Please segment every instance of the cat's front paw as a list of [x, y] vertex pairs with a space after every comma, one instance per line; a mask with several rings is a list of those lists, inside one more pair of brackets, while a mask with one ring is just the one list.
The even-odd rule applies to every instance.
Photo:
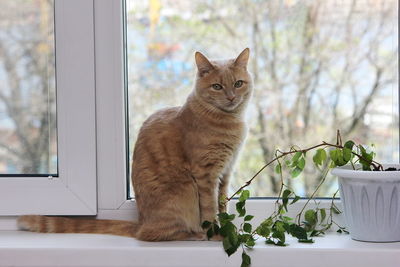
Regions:
[[218, 234], [219, 235], [213, 235], [210, 239], [209, 237], [209, 241], [221, 241], [225, 238], [224, 237]]

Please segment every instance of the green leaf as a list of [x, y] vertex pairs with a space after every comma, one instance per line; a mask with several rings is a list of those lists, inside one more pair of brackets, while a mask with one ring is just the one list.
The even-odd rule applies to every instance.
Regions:
[[225, 237], [223, 240], [223, 247], [225, 251], [226, 251], [232, 248], [232, 243], [231, 245], [230, 241], [228, 237]]
[[279, 232], [285, 232], [286, 229], [284, 227], [284, 223], [281, 221], [276, 221], [274, 225], [274, 230], [278, 231]]
[[239, 234], [238, 237], [239, 241], [237, 242], [242, 243], [248, 242], [247, 241], [251, 236], [251, 234], [245, 233], [241, 233], [243, 234]]
[[213, 228], [209, 228], [211, 229], [208, 229], [207, 233], [205, 234], [207, 234], [207, 238], [210, 239], [214, 234]]
[[336, 231], [341, 234], [344, 233], [348, 234], [350, 233], [346, 230], [344, 229], [346, 228], [341, 228]]
[[305, 165], [305, 158], [303, 157], [301, 157], [297, 163], [297, 167], [302, 170], [304, 169]]
[[362, 160], [360, 160], [360, 162], [362, 165], [362, 169], [365, 171], [371, 171], [371, 169], [370, 162]]
[[369, 160], [360, 159], [360, 161], [359, 161], [362, 165], [362, 169], [365, 171], [371, 171], [371, 162], [373, 161]]
[[286, 223], [291, 223], [289, 222], [293, 221], [293, 218], [286, 216], [282, 216], [282, 220]]
[[254, 247], [255, 243], [255, 242], [254, 238], [250, 236], [250, 237], [246, 242], [246, 246], [250, 248]]
[[256, 229], [256, 233], [259, 235], [264, 237], [268, 237], [270, 234], [271, 233], [270, 229], [266, 226], [260, 226]]
[[230, 221], [234, 220], [234, 219], [236, 215], [234, 214], [229, 214], [225, 212], [221, 213], [218, 214], [218, 218], [219, 218], [221, 222]]
[[268, 226], [269, 227], [273, 225], [273, 219], [270, 217], [268, 218], [261, 223], [264, 224]]
[[302, 227], [296, 224], [291, 224], [289, 228], [289, 233], [294, 237], [295, 237], [300, 240], [304, 240], [308, 239], [306, 230]]
[[277, 164], [275, 168], [275, 172], [278, 174], [281, 174], [282, 173], [281, 164]]
[[283, 204], [278, 204], [278, 214], [284, 214], [286, 212], [284, 207]]
[[279, 243], [280, 243], [284, 244], [285, 242], [285, 235], [284, 231], [280, 232], [282, 231], [276, 231], [272, 233], [272, 237], [277, 239], [281, 242], [274, 243], [277, 245], [279, 245]]
[[368, 153], [365, 148], [361, 145], [359, 145], [359, 150], [360, 148], [362, 159], [361, 157], [359, 162], [361, 163], [363, 170], [367, 171], [371, 171], [371, 164], [374, 156], [374, 152], [372, 152]]
[[226, 224], [222, 225], [220, 229], [219, 230], [219, 234], [223, 236], [223, 237], [227, 237], [231, 232], [236, 232], [236, 228], [234, 224], [231, 222], [227, 222]]
[[243, 251], [242, 256], [242, 260], [241, 267], [249, 267], [251, 264], [251, 258], [244, 252], [246, 251]]
[[366, 150], [362, 145], [358, 145], [358, 146], [360, 150], [361, 154], [367, 154]]
[[331, 159], [329, 166], [329, 168], [333, 168], [337, 167], [334, 161], [332, 160]]
[[266, 244], [270, 244], [275, 245], [275, 242], [274, 241], [270, 239], [266, 239], [265, 242]]
[[248, 233], [243, 233], [238, 235], [239, 242], [240, 244], [245, 243], [250, 239], [253, 239], [252, 235]]
[[292, 158], [292, 164], [296, 162], [296, 164], [292, 165], [293, 167], [297, 165], [297, 161], [298, 161], [302, 154], [302, 153], [303, 152], [300, 151], [296, 152]]
[[225, 237], [222, 242], [222, 244], [224, 247], [225, 252], [230, 256], [234, 253], [235, 253], [239, 246], [238, 238], [236, 232], [232, 233], [230, 233], [229, 236]]
[[295, 203], [299, 200], [300, 200], [301, 197], [296, 195], [293, 200], [292, 200], [290, 204], [294, 204]]
[[273, 219], [269, 218], [265, 220], [256, 228], [256, 233], [259, 234], [259, 235], [267, 238], [271, 232], [271, 230], [270, 228], [272, 224], [272, 220]]
[[204, 221], [202, 224], [202, 228], [205, 229], [209, 228], [211, 226], [211, 222], [207, 221]]
[[282, 242], [282, 241], [278, 239], [278, 241], [274, 241], [273, 238], [270, 238], [266, 239], [265, 243], [267, 244], [271, 244], [277, 246], [286, 246], [285, 242]]
[[318, 149], [315, 154], [313, 158], [314, 163], [318, 166], [323, 164], [324, 161], [325, 163], [327, 156], [326, 151], [323, 149]]
[[285, 208], [286, 212], [288, 211], [287, 206], [288, 202], [288, 198], [289, 196], [292, 192], [291, 190], [288, 189], [284, 190], [284, 191], [282, 195], [282, 199], [283, 207]]
[[338, 150], [336, 149], [330, 151], [330, 156], [332, 160], [332, 161], [336, 162], [338, 158]]
[[289, 233], [290, 233], [290, 226], [292, 223], [284, 221], [284, 227], [286, 232]]
[[344, 147], [349, 149], [352, 150], [355, 144], [352, 140], [348, 140], [350, 141], [345, 142]]
[[280, 246], [285, 247], [286, 246], [285, 242], [279, 241], [275, 243], [276, 246]]
[[327, 157], [327, 154], [325, 150], [323, 149], [319, 149], [320, 156], [322, 161], [322, 163], [326, 161]]
[[302, 239], [300, 240], [299, 238], [298, 242], [303, 243], [314, 243], [314, 240], [312, 239]]
[[240, 202], [240, 201], [236, 203], [236, 208], [238, 212], [243, 209], [244, 205], [245, 207], [245, 202]]
[[349, 161], [350, 161], [350, 160], [352, 156], [352, 150], [348, 148], [344, 147], [346, 148], [343, 148], [343, 158], [346, 163]]
[[244, 223], [243, 228], [244, 231], [248, 233], [251, 233], [252, 229], [252, 225], [248, 223]]
[[220, 228], [218, 224], [214, 223], [212, 224], [212, 228], [213, 230], [215, 235], [218, 235], [219, 233]]
[[229, 240], [235, 250], [236, 252], [236, 250], [239, 246], [240, 245], [238, 241], [238, 236], [236, 231], [233, 231], [228, 234]]
[[239, 214], [239, 217], [243, 217], [246, 213], [246, 210], [244, 206], [245, 206], [245, 202], [237, 202], [236, 205], [236, 209]]
[[318, 149], [313, 157], [313, 161], [316, 166], [317, 164], [317, 166], [322, 164], [322, 162], [319, 152], [319, 151]]
[[310, 209], [306, 211], [304, 217], [305, 215], [305, 220], [311, 225], [315, 225], [317, 221], [317, 214], [314, 210]]
[[340, 149], [335, 149], [330, 151], [330, 156], [332, 160], [335, 164], [337, 166], [342, 166], [346, 164], [347, 162], [346, 160], [345, 162], [343, 155], [343, 151]]
[[220, 220], [228, 220], [229, 216], [229, 214], [225, 212], [221, 212], [223, 213], [220, 213], [216, 216], [218, 216]]
[[285, 189], [282, 194], [282, 198], [288, 198], [288, 196], [293, 192], [291, 190], [287, 189]]
[[287, 221], [283, 219], [282, 218], [283, 224], [283, 226], [286, 232], [289, 233], [290, 231], [290, 226], [292, 223]]
[[326, 212], [325, 209], [320, 209], [321, 221], [321, 222], [325, 220], [326, 216]]
[[291, 172], [292, 179], [293, 178], [297, 178], [295, 177], [299, 176], [302, 171], [303, 170], [297, 167], [295, 167]]
[[243, 190], [239, 198], [239, 201], [242, 202], [246, 201], [249, 197], [250, 195], [250, 191], [248, 190]]
[[255, 217], [252, 215], [248, 215], [244, 217], [244, 221], [249, 221], [253, 219]]
[[310, 235], [312, 237], [317, 236], [321, 236], [319, 235], [324, 234], [324, 232], [319, 230], [313, 230]]
[[232, 246], [232, 247], [228, 249], [225, 251], [228, 255], [229, 256], [230, 256], [236, 252], [238, 247], [236, 246]]

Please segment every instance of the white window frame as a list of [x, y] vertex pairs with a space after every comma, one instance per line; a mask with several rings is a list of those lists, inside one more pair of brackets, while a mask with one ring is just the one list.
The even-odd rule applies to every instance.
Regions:
[[96, 82], [96, 102], [97, 152], [98, 196], [98, 218], [129, 219], [133, 219], [137, 217], [135, 200], [128, 200], [127, 189], [129, 185], [127, 178], [127, 145], [125, 141], [126, 128], [125, 117], [126, 104], [125, 91], [127, 85], [125, 81], [124, 56], [124, 26], [123, 9], [124, 1], [94, 0], [95, 26], [95, 34]]
[[95, 102], [94, 46], [93, 0], [77, 0], [65, 1], [55, 0], [55, 25], [57, 116], [58, 162], [59, 177], [0, 177], [0, 215], [4, 216], [28, 214], [67, 215], [95, 215], [97, 211], [96, 188], [96, 153]]
[[[57, 86], [58, 104], [59, 157], [60, 179], [38, 178], [12, 178], [4, 180], [0, 179], [0, 215], [40, 214], [63, 215], [97, 215], [97, 218], [132, 220], [137, 218], [137, 208], [134, 200], [129, 200], [127, 189], [129, 185], [127, 178], [127, 154], [125, 113], [126, 107], [125, 91], [126, 81], [124, 65], [124, 47], [123, 0], [68, 0], [56, 0]], [[249, 213], [260, 216], [267, 215], [274, 210], [275, 199], [248, 200], [247, 206]], [[15, 217], [2, 217], [0, 221], [0, 229], [15, 229]], [[291, 213], [296, 214], [304, 201], [300, 200], [293, 208]], [[322, 199], [319, 207], [328, 207], [331, 199]], [[63, 38], [62, 32], [69, 33]], [[80, 99], [73, 97], [80, 94]], [[234, 206], [232, 203], [231, 208], [233, 213]]]

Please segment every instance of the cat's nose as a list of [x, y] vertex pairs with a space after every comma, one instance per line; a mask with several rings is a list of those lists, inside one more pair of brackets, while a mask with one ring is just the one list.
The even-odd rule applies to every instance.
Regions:
[[237, 96], [233, 95], [231, 96], [227, 96], [226, 98], [232, 102], [235, 98]]

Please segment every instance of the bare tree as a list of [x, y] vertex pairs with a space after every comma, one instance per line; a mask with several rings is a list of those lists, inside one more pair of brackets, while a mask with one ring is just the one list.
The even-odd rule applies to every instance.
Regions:
[[[140, 125], [141, 120], [156, 110], [160, 103], [167, 105], [181, 104], [184, 100], [183, 96], [191, 90], [191, 83], [182, 84], [182, 80], [191, 80], [194, 72], [192, 67], [178, 73], [173, 71], [174, 64], [188, 61], [192, 64], [193, 50], [203, 50], [212, 57], [228, 56], [238, 52], [246, 46], [250, 46], [252, 53], [251, 69], [255, 82], [255, 91], [249, 113], [251, 128], [242, 159], [238, 165], [232, 186], [237, 187], [266, 162], [271, 159], [276, 148], [286, 149], [293, 144], [305, 146], [328, 138], [333, 139], [337, 129], [341, 129], [344, 137], [357, 138], [362, 142], [368, 142], [372, 133], [364, 118], [372, 106], [373, 100], [398, 82], [392, 70], [397, 68], [396, 61], [398, 49], [387, 42], [395, 36], [397, 1], [376, 0], [368, 4], [364, 1], [258, 1], [242, 0], [232, 2], [228, 5], [223, 1], [192, 1], [189, 7], [178, 1], [168, 4], [168, 15], [163, 14], [163, 5], [158, 11], [161, 18], [152, 28], [154, 32], [151, 39], [141, 40], [151, 49], [161, 53], [156, 61], [146, 56], [152, 53], [142, 53], [139, 59], [133, 49], [130, 59], [133, 63], [130, 81], [133, 96], [130, 100], [136, 111], [140, 110], [145, 112], [133, 112], [133, 124]], [[252, 185], [252, 191], [261, 196], [276, 194], [279, 188], [278, 178], [270, 168]], [[149, 6], [144, 5], [133, 10], [128, 29], [136, 33], [146, 34], [146, 18]], [[319, 183], [320, 174], [308, 166], [301, 181], [289, 181], [288, 184], [294, 186], [305, 194]], [[161, 62], [172, 64], [170, 68], [161, 69], [142, 67], [152, 61], [155, 66]], [[176, 47], [166, 53], [161, 47]], [[320, 194], [325, 194], [331, 189], [324, 187]], [[180, 14], [191, 14], [186, 19]], [[138, 99], [136, 94], [143, 96]], [[132, 142], [136, 141], [133, 134]], [[179, 79], [172, 79], [178, 75]]]
[[0, 87], [0, 102], [6, 119], [2, 125], [2, 132], [0, 138], [0, 145], [1, 151], [0, 160], [16, 167], [15, 173], [22, 174], [39, 174], [56, 172], [55, 168], [50, 166], [52, 152], [56, 154], [55, 133], [55, 86], [54, 31], [52, 17], [52, 1], [3, 1], [1, 10], [0, 53], [0, 67], [4, 74]]

